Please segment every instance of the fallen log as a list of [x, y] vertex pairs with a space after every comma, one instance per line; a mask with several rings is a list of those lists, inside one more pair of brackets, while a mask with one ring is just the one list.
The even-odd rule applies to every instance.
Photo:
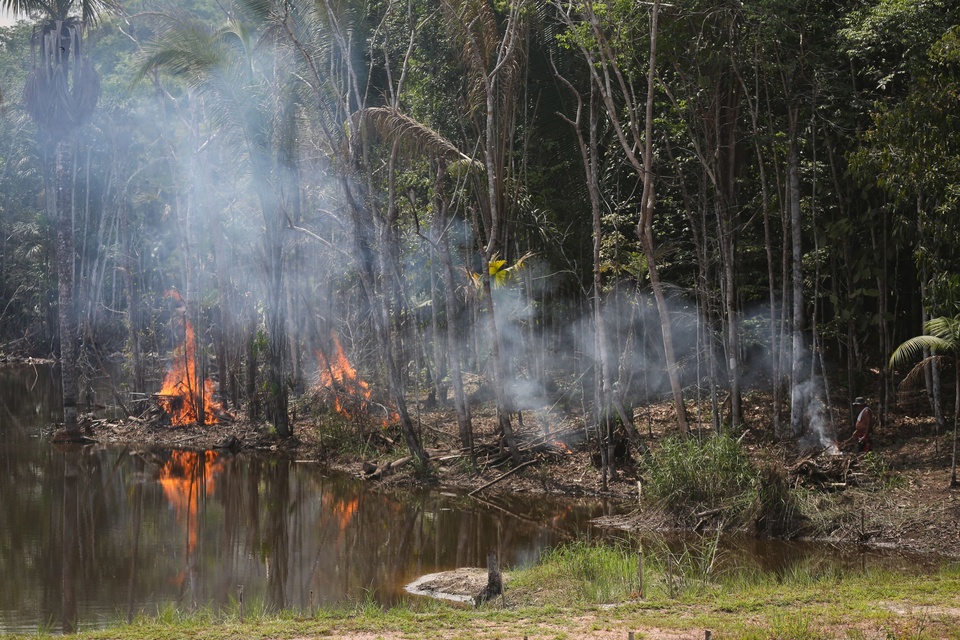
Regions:
[[[390, 472], [414, 460], [413, 455], [408, 455], [393, 461], [389, 461], [378, 466], [376, 463], [367, 461], [362, 464], [363, 477], [366, 479], [378, 479], [383, 477]], [[426, 450], [427, 455], [430, 459], [434, 459], [448, 452], [447, 450]]]
[[374, 465], [371, 463], [364, 463], [364, 471], [366, 479], [378, 479], [383, 477], [391, 471], [413, 460], [413, 456], [406, 456], [397, 460], [388, 462], [379, 466]]

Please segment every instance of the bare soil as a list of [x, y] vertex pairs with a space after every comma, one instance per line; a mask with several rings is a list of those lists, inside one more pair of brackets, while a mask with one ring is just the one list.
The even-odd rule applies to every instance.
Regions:
[[[676, 430], [673, 409], [666, 403], [639, 410], [634, 417], [640, 440], [618, 463], [616, 477], [603, 484], [598, 454], [585, 437], [582, 420], [541, 411], [512, 416], [525, 461], [534, 462], [515, 473], [500, 440], [495, 412], [489, 405], [475, 406], [473, 415], [476, 461], [460, 448], [455, 415], [445, 409], [414, 409], [413, 417], [432, 462], [427, 472], [408, 462], [380, 474], [385, 464], [407, 456], [398, 425], [383, 427], [374, 420], [354, 419], [344, 425], [342, 417], [319, 413], [309, 399], [294, 408], [294, 439], [279, 439], [268, 425], [225, 414], [216, 426], [173, 426], [161, 420], [155, 407], [148, 407], [139, 415], [116, 421], [83, 417], [87, 436], [93, 441], [147, 447], [224, 448], [314, 460], [370, 481], [398, 486], [436, 485], [469, 492], [495, 482], [481, 492], [543, 493], [623, 499], [626, 512], [638, 504], [639, 448], [655, 448], [658, 440]], [[800, 469], [788, 477], [800, 489], [808, 519], [804, 537], [900, 548], [960, 557], [960, 490], [950, 489], [950, 434], [935, 434], [932, 419], [915, 416], [916, 407], [907, 407], [892, 415], [874, 433], [874, 452], [867, 457], [846, 450], [838, 457], [815, 456], [772, 440], [763, 397], [746, 401], [748, 430], [741, 438], [746, 451], [758, 463]], [[639, 510], [604, 522], [608, 525], [628, 529], [677, 524], [653, 519]], [[841, 442], [851, 430], [839, 428]]]

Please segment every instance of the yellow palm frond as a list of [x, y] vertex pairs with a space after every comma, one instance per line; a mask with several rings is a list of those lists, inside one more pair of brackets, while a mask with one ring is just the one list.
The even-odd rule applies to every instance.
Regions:
[[[497, 288], [502, 287], [512, 278], [513, 274], [524, 268], [524, 262], [534, 255], [531, 251], [520, 258], [512, 265], [508, 267], [506, 259], [500, 258], [498, 254], [494, 254], [493, 258], [488, 263], [488, 271], [491, 279], [492, 287]], [[470, 271], [470, 275], [478, 289], [482, 284], [481, 274]]]

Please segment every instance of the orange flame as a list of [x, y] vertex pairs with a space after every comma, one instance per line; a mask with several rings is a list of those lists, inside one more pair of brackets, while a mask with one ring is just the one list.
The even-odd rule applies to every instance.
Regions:
[[217, 461], [218, 453], [213, 451], [200, 452], [181, 450], [173, 450], [169, 459], [160, 470], [159, 481], [166, 497], [175, 509], [177, 522], [186, 527], [188, 556], [194, 550], [197, 539], [197, 509], [200, 496], [212, 494], [215, 485], [214, 478], [223, 468], [223, 464]]
[[[326, 390], [331, 397], [333, 406], [336, 412], [349, 419], [368, 411], [371, 397], [371, 391], [368, 383], [359, 377], [355, 369], [347, 358], [337, 336], [333, 334], [334, 354], [329, 359], [317, 350], [316, 354], [319, 368], [319, 377], [318, 386]], [[397, 420], [396, 414], [390, 413], [383, 423], [386, 427], [391, 420]]]
[[562, 453], [568, 455], [574, 452], [563, 442], [559, 440], [552, 440], [549, 444], [557, 449]]
[[[194, 331], [192, 325], [186, 318], [185, 308], [181, 306], [181, 319], [184, 330], [184, 340], [174, 351], [172, 368], [166, 374], [162, 388], [158, 395], [158, 403], [171, 418], [172, 425], [201, 424], [209, 425], [218, 423], [215, 412], [222, 409], [221, 405], [213, 399], [214, 389], [212, 381], [207, 377], [199, 386], [196, 370], [196, 352]], [[165, 295], [183, 303], [182, 299], [176, 291], [170, 291]], [[197, 406], [202, 403], [202, 420], [197, 419], [201, 413]]]

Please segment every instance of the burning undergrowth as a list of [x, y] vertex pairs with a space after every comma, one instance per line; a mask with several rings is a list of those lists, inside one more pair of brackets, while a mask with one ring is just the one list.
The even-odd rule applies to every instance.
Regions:
[[181, 333], [178, 346], [174, 350], [171, 366], [165, 377], [161, 390], [154, 396], [158, 405], [168, 415], [172, 425], [179, 426], [192, 424], [211, 425], [217, 423], [217, 416], [222, 410], [220, 403], [215, 400], [213, 382], [207, 377], [200, 378], [197, 369], [196, 339], [193, 327], [186, 316], [186, 308], [178, 292], [172, 291], [166, 295], [178, 303], [178, 328]]
[[345, 419], [352, 422], [363, 421], [378, 423], [385, 428], [400, 418], [388, 405], [375, 401], [369, 384], [359, 376], [355, 368], [349, 360], [337, 336], [333, 335], [331, 339], [332, 349], [328, 356], [319, 351], [316, 352], [318, 367], [317, 380], [313, 387], [314, 394], [320, 402]]

